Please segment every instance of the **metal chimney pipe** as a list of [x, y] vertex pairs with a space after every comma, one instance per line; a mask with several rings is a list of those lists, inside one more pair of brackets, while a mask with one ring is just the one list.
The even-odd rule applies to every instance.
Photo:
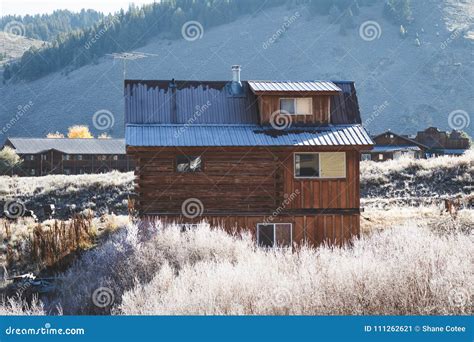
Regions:
[[240, 65], [232, 65], [232, 81], [240, 84], [240, 72], [241, 68]]

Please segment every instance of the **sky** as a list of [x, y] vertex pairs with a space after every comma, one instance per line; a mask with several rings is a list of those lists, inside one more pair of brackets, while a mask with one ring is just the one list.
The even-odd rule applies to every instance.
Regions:
[[128, 8], [128, 5], [133, 2], [137, 5], [155, 2], [152, 0], [0, 0], [0, 16], [15, 14], [19, 15], [45, 13], [50, 13], [54, 10], [59, 9], [67, 9], [73, 11], [78, 11], [83, 8], [92, 9], [103, 12], [107, 14], [111, 12], [113, 13], [117, 11], [121, 8]]

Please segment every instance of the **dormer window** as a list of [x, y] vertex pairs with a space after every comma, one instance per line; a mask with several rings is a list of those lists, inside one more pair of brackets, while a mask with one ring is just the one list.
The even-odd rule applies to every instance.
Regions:
[[312, 97], [306, 97], [304, 98], [280, 98], [280, 111], [285, 112], [291, 115], [312, 115]]

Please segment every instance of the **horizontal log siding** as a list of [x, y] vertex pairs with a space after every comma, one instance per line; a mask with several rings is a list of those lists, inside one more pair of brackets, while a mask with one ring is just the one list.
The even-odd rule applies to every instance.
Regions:
[[355, 151], [346, 151], [346, 179], [294, 179], [294, 151], [289, 149], [272, 151], [263, 149], [244, 151], [235, 151], [229, 149], [225, 151], [212, 150], [201, 153], [203, 172], [193, 173], [175, 173], [175, 154], [200, 155], [196, 150], [181, 150], [177, 151], [163, 150], [159, 152], [145, 151], [133, 153], [137, 163], [136, 178], [136, 187], [139, 209], [145, 214], [149, 213], [170, 212], [180, 213], [182, 202], [191, 197], [200, 199], [204, 206], [204, 212], [228, 214], [232, 212], [253, 212], [270, 213], [280, 207], [286, 210], [307, 209], [346, 209], [359, 208], [359, 153]]

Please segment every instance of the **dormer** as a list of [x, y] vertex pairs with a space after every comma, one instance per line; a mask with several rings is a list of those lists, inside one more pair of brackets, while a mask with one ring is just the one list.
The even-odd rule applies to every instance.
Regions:
[[259, 119], [260, 124], [265, 125], [270, 125], [277, 115], [286, 115], [291, 116], [291, 120], [293, 124], [301, 124], [322, 125], [331, 123], [331, 97], [338, 94], [342, 91], [337, 85], [332, 82], [324, 81], [308, 81], [304, 82], [278, 81], [248, 81], [251, 90], [258, 97]]

